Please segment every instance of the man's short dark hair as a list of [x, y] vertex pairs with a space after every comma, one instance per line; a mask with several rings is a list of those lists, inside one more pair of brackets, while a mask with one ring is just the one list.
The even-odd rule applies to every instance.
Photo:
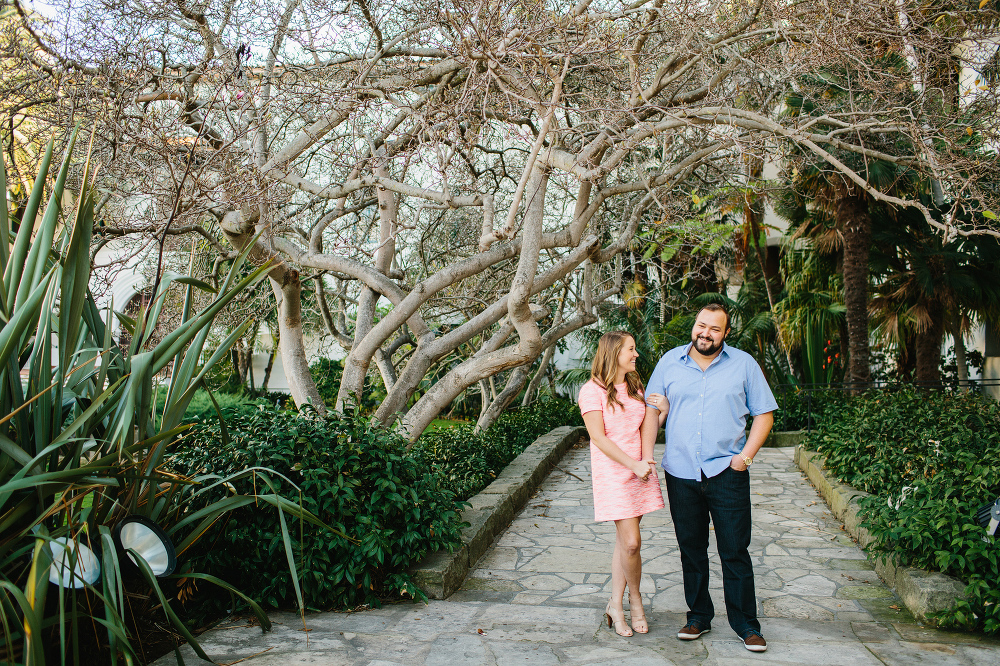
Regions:
[[703, 311], [721, 312], [725, 314], [726, 318], [726, 323], [725, 332], [730, 330], [730, 316], [727, 308], [722, 303], [709, 303], [701, 308], [696, 314], [696, 317]]

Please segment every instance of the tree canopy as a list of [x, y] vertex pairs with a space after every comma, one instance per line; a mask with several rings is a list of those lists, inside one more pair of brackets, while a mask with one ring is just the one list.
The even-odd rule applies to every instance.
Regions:
[[[269, 279], [279, 309], [280, 351], [295, 401], [324, 407], [309, 375], [303, 341], [303, 288], [312, 293], [327, 329], [348, 351], [336, 409], [358, 398], [373, 361], [388, 393], [376, 415], [382, 421], [400, 420], [413, 438], [460, 393], [505, 370], [509, 387], [495, 394], [483, 426], [528, 382], [528, 367], [567, 334], [597, 320], [595, 306], [621, 292], [621, 257], [637, 240], [715, 232], [697, 213], [697, 192], [736, 187], [748, 201], [763, 163], [802, 164], [821, 172], [831, 187], [920, 214], [929, 229], [945, 238], [982, 234], [1000, 236], [996, 221], [996, 84], [996, 4], [865, 0], [736, 1], [617, 0], [436, 2], [180, 0], [170, 2], [75, 0], [49, 21], [16, 0], [4, 26], [5, 63], [31, 84], [32, 99], [54, 100], [26, 107], [4, 95], [0, 111], [12, 127], [30, 117], [32, 130], [42, 134], [81, 124], [94, 127], [106, 238], [140, 234], [170, 248], [177, 236], [195, 234], [215, 271], [251, 243], [256, 260], [277, 258]], [[916, 185], [904, 189], [870, 176], [873, 164], [889, 165]], [[430, 369], [444, 367], [432, 387], [420, 387]]]

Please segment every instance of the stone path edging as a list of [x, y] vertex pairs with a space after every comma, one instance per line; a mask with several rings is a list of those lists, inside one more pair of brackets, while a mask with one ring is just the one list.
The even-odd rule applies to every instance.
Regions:
[[[875, 571], [888, 586], [894, 589], [906, 606], [917, 620], [923, 622], [933, 613], [950, 608], [958, 598], [964, 596], [965, 585], [961, 581], [938, 572], [931, 572], [914, 568], [898, 566], [895, 557], [875, 556], [868, 555], [875, 565]], [[835, 516], [844, 523], [846, 530], [865, 550], [875, 539], [868, 530], [860, 525], [858, 500], [870, 494], [842, 483], [825, 469], [825, 457], [817, 452], [807, 450], [800, 444], [795, 451], [795, 461], [826, 501]]]
[[808, 430], [800, 429], [801, 430], [783, 431], [772, 431], [768, 436], [763, 446], [766, 447], [783, 448], [788, 447], [797, 447], [804, 441], [808, 434]]
[[472, 505], [461, 512], [461, 520], [471, 525], [462, 531], [462, 547], [453, 552], [439, 551], [430, 554], [410, 570], [414, 582], [430, 599], [445, 599], [461, 587], [470, 569], [488, 549], [496, 536], [503, 532], [566, 451], [586, 433], [585, 427], [561, 426], [538, 438], [508, 465], [489, 486], [467, 501]]

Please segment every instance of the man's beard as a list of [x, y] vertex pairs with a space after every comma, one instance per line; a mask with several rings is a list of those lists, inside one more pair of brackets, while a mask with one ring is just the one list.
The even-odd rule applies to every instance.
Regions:
[[[721, 341], [717, 344], [709, 338], [693, 336], [692, 341], [697, 352], [704, 356], [711, 356], [721, 349], [723, 342]], [[705, 345], [707, 343], [708, 347], [703, 347], [699, 345]]]

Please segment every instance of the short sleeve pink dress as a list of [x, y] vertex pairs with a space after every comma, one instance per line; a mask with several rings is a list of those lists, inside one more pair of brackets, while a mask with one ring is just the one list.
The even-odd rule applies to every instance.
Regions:
[[[658, 476], [655, 472], [650, 474], [645, 481], [640, 480], [632, 471], [607, 457], [592, 441], [590, 445], [595, 515], [595, 521], [619, 520], [639, 516], [665, 507]], [[618, 398], [625, 408], [615, 405], [613, 410], [607, 403], [605, 390], [591, 379], [581, 388], [578, 403], [583, 414], [592, 411], [601, 411], [603, 415], [605, 434], [627, 454], [637, 460], [642, 460], [640, 428], [645, 412], [645, 404], [635, 400], [628, 395], [625, 382], [615, 386]]]

